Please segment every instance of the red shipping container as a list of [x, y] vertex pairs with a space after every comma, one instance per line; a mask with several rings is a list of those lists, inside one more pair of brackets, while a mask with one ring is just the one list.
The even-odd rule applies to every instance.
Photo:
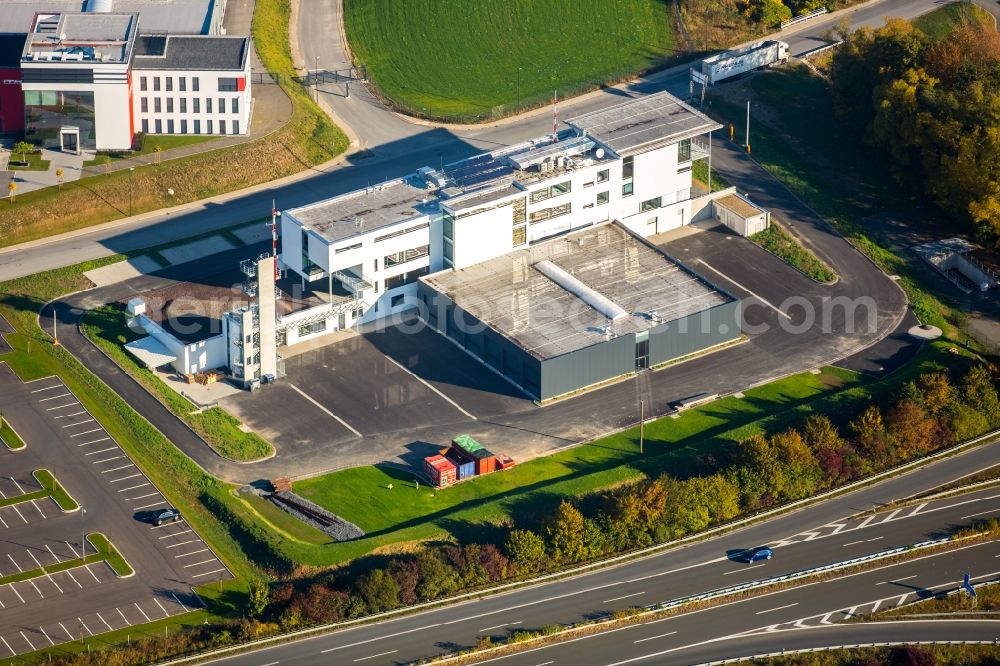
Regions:
[[424, 464], [424, 469], [425, 475], [436, 487], [444, 487], [452, 484], [457, 481], [457, 470], [454, 464], [440, 455], [425, 457]]

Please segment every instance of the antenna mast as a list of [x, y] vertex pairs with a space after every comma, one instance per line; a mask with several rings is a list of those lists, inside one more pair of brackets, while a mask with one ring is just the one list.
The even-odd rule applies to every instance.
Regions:
[[274, 259], [274, 276], [276, 282], [279, 276], [278, 273], [277, 259], [278, 235], [277, 218], [280, 214], [276, 208], [275, 201], [272, 200], [271, 222], [266, 224], [271, 228], [272, 242], [272, 256]]

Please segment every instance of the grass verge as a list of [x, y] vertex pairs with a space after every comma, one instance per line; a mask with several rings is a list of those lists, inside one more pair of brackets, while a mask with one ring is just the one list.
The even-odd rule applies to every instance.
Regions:
[[93, 533], [86, 536], [87, 541], [94, 547], [94, 553], [35, 569], [21, 572], [12, 575], [0, 577], [0, 586], [12, 583], [24, 581], [46, 575], [76, 568], [88, 564], [107, 561], [118, 577], [127, 577], [134, 574], [134, 570], [105, 535], [98, 533]]
[[119, 577], [128, 577], [134, 575], [134, 570], [106, 536], [102, 533], [93, 533], [87, 535], [87, 539], [95, 549], [98, 555], [104, 559]]
[[145, 135], [142, 139], [141, 147], [137, 150], [131, 151], [106, 151], [97, 154], [94, 159], [83, 161], [83, 167], [101, 166], [105, 164], [121, 161], [154, 153], [157, 147], [164, 151], [170, 149], [203, 143], [218, 139], [219, 137], [208, 135]]
[[912, 20], [912, 24], [930, 37], [933, 41], [939, 41], [947, 36], [953, 28], [966, 22], [973, 21], [991, 20], [989, 12], [980, 7], [968, 2], [956, 2], [938, 8]]
[[2, 415], [0, 415], [0, 441], [10, 450], [15, 451], [23, 449], [27, 446], [19, 435], [13, 429]]
[[78, 510], [79, 505], [75, 500], [49, 470], [45, 469], [38, 469], [33, 474], [50, 497], [55, 501], [62, 511], [66, 512]]
[[27, 153], [23, 156], [28, 165], [24, 166], [17, 163], [20, 162], [20, 154], [14, 153], [19, 159], [15, 160], [11, 160], [8, 164], [8, 169], [15, 171], [48, 171], [50, 166], [50, 160], [42, 159], [40, 151], [32, 153]]
[[15, 203], [0, 200], [0, 246], [12, 245], [125, 217], [131, 200], [134, 215], [213, 196], [292, 175], [333, 158], [348, 147], [348, 139], [313, 101], [298, 82], [291, 58], [288, 36], [290, 9], [289, 0], [257, 0], [255, 7], [252, 30], [255, 45], [263, 63], [292, 101], [293, 111], [287, 123], [275, 132], [250, 142], [164, 162], [157, 166], [137, 167], [133, 173], [123, 170], [66, 183], [61, 189], [47, 188], [18, 195]]
[[133, 377], [208, 443], [220, 456], [244, 463], [273, 456], [274, 446], [255, 433], [241, 430], [239, 420], [217, 406], [200, 411], [188, 400], [170, 387], [149, 369], [141, 365], [123, 348], [124, 344], [142, 336], [128, 329], [126, 312], [119, 306], [109, 305], [87, 312], [81, 322], [81, 328], [88, 338], [110, 357], [116, 364]]
[[412, 0], [396, 3], [379, 0], [345, 0], [343, 21], [356, 61], [366, 66], [369, 77], [381, 93], [409, 114], [460, 122], [474, 122], [511, 114], [518, 110], [550, 103], [557, 89], [561, 100], [607, 82], [628, 78], [675, 55], [673, 6], [660, 0], [565, 0], [501, 2], [467, 2], [463, 0]]
[[749, 236], [749, 240], [771, 253], [812, 280], [824, 284], [833, 283], [837, 278], [836, 274], [792, 236], [776, 221], [772, 218], [770, 226], [763, 231]]

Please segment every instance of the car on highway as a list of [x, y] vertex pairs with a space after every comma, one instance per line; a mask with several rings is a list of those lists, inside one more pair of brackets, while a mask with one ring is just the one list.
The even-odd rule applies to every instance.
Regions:
[[152, 521], [157, 527], [169, 522], [178, 522], [181, 518], [180, 512], [175, 508], [169, 508], [156, 512], [152, 520]]
[[773, 555], [773, 551], [770, 547], [764, 546], [760, 546], [746, 551], [744, 558], [745, 563], [753, 563], [762, 560], [770, 560]]

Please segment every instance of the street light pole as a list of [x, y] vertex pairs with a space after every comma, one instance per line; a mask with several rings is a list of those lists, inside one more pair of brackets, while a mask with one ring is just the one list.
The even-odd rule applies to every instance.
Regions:
[[134, 167], [128, 167], [129, 177], [129, 217], [133, 216], [133, 187], [132, 174], [134, 170]]
[[748, 153], [751, 153], [750, 144], [749, 130], [750, 128], [750, 102], [748, 99], [747, 105], [746, 128], [746, 148]]
[[318, 105], [318, 97], [319, 89], [318, 91], [319, 79], [319, 68], [320, 56], [316, 54], [315, 58], [316, 66], [314, 72], [314, 77], [315, 99]]
[[80, 511], [81, 519], [81, 559], [84, 559], [86, 555], [86, 544], [85, 539], [84, 520], [84, 516], [86, 513], [86, 508], [81, 507]]
[[517, 111], [519, 111], [521, 106], [521, 101], [520, 82], [522, 67], [518, 66], [517, 79]]

